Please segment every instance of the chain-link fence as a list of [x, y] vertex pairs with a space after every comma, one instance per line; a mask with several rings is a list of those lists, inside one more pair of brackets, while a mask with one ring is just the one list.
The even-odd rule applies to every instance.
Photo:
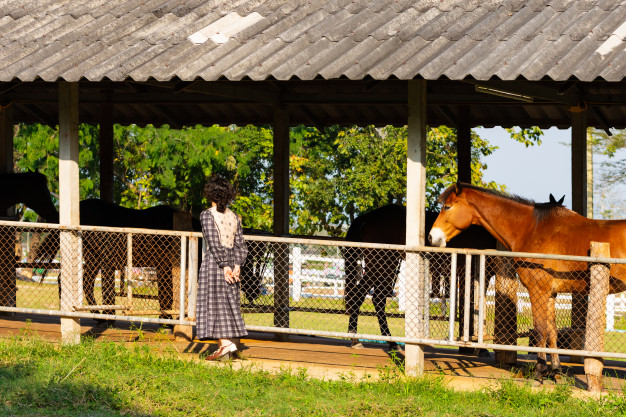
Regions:
[[186, 279], [182, 283], [189, 283], [186, 273], [186, 259], [188, 236], [180, 232], [163, 233], [140, 230], [109, 229], [83, 226], [79, 228], [26, 226], [23, 222], [18, 226], [3, 224], [0, 228], [0, 257], [2, 267], [0, 273], [0, 305], [20, 309], [75, 312], [104, 315], [96, 318], [107, 319], [106, 315], [129, 316], [166, 319], [180, 319], [186, 317], [188, 296], [184, 287], [181, 295], [181, 275]]
[[[600, 290], [599, 304], [589, 307], [588, 297], [577, 292], [589, 292], [594, 265], [602, 266], [607, 259], [536, 256], [532, 258], [502, 252], [430, 248], [410, 249], [404, 246], [348, 243], [339, 241], [282, 238], [247, 235], [248, 257], [242, 269], [242, 311], [248, 329], [441, 345], [515, 349], [522, 351], [540, 347], [564, 349], [609, 352], [612, 357], [626, 358], [626, 298], [621, 294], [605, 296], [605, 290]], [[195, 315], [197, 274], [202, 252], [201, 234], [191, 232], [170, 232], [90, 227], [65, 227], [9, 222], [0, 222], [0, 310], [32, 312], [83, 317], [154, 321], [164, 323], [194, 324]], [[603, 330], [603, 345], [586, 345], [586, 328]], [[611, 260], [605, 271], [615, 277], [623, 276], [624, 260]], [[611, 279], [611, 291], [623, 290], [620, 280]]]

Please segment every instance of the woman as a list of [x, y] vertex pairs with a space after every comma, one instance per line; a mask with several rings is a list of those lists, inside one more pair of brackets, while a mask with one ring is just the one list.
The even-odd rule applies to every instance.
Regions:
[[206, 251], [203, 258], [198, 279], [197, 326], [197, 336], [198, 340], [219, 339], [219, 347], [214, 353], [206, 357], [206, 360], [215, 360], [235, 357], [239, 355], [236, 339], [248, 335], [240, 310], [240, 267], [246, 258], [247, 250], [238, 216], [227, 207], [235, 196], [234, 188], [226, 179], [214, 175], [206, 185], [204, 191], [207, 200], [211, 202], [211, 208], [202, 212], [200, 218], [202, 225], [203, 237], [206, 243]]

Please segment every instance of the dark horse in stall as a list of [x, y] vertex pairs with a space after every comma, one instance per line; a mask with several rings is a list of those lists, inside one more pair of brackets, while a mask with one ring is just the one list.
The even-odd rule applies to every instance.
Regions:
[[[83, 257], [84, 261], [83, 286], [87, 304], [95, 306], [94, 285], [98, 272], [102, 273], [102, 301], [104, 305], [115, 305], [115, 271], [124, 269], [127, 258], [126, 234], [118, 232], [102, 232], [84, 231], [83, 236]], [[173, 309], [174, 287], [173, 268], [177, 266], [180, 256], [180, 242], [176, 237], [150, 234], [133, 234], [132, 266], [141, 267], [154, 267], [157, 272], [158, 299], [161, 312]], [[177, 210], [165, 205], [142, 209], [129, 209], [98, 199], [88, 199], [80, 202], [80, 224], [84, 225], [127, 228], [138, 228], [158, 230], [174, 230], [174, 216]], [[38, 249], [36, 259], [40, 262], [50, 262], [59, 251], [60, 236], [57, 230], [47, 236]], [[194, 231], [201, 231], [200, 221], [193, 217], [191, 226]], [[112, 310], [104, 310], [103, 313], [112, 314]], [[161, 317], [170, 317], [170, 314], [162, 313]]]
[[[460, 233], [473, 225], [479, 225], [485, 228], [507, 248], [515, 252], [520, 252], [587, 256], [591, 241], [610, 243], [610, 256], [616, 258], [626, 258], [626, 220], [595, 220], [584, 217], [558, 204], [545, 203], [539, 204], [527, 199], [458, 182], [444, 191], [438, 199], [443, 207], [430, 232], [429, 238], [434, 246], [444, 246]], [[560, 293], [573, 293], [588, 294], [590, 287], [589, 265], [585, 262], [526, 258], [515, 258], [515, 268], [520, 280], [529, 292], [535, 330], [538, 334], [538, 347], [557, 348], [557, 332], [555, 308], [555, 297]], [[626, 265], [613, 264], [610, 268], [610, 294], [626, 290]], [[546, 353], [538, 353], [534, 376], [540, 380], [548, 370]], [[558, 372], [561, 367], [558, 354], [551, 354], [551, 369]]]
[[42, 173], [29, 171], [22, 173], [10, 173], [0, 174], [0, 213], [6, 213], [9, 208], [17, 204], [23, 204], [34, 211], [48, 222], [53, 223], [58, 223], [59, 215], [53, 202], [48, 187], [47, 177]]
[[[382, 336], [390, 336], [385, 310], [387, 297], [392, 295], [404, 253], [400, 251], [381, 249], [365, 249], [353, 247], [344, 247], [343, 251], [346, 278], [345, 289], [345, 305], [349, 320], [348, 333], [357, 333], [359, 312], [368, 292], [373, 289], [372, 300]], [[386, 205], [357, 217], [350, 226], [345, 237], [346, 241], [404, 245], [406, 237], [406, 207], [398, 205]], [[450, 243], [449, 247], [483, 249], [495, 249], [497, 241], [485, 230], [477, 226], [467, 234]], [[426, 212], [425, 229], [428, 234], [439, 213]], [[446, 272], [444, 264], [433, 262], [431, 266], [431, 273], [434, 267], [442, 274], [449, 273], [449, 266]], [[460, 256], [457, 269], [464, 268], [464, 258]], [[360, 342], [355, 339], [351, 342], [353, 347], [361, 347]], [[389, 343], [390, 349], [396, 349], [396, 343]], [[360, 261], [364, 261], [364, 272], [359, 265]]]

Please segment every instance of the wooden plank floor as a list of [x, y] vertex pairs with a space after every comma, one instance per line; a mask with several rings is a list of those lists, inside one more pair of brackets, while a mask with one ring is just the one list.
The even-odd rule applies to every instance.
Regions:
[[[272, 334], [252, 331], [249, 336], [242, 339], [244, 360], [233, 362], [234, 366], [256, 368], [271, 371], [290, 369], [294, 371], [306, 369], [308, 376], [329, 379], [351, 379], [357, 381], [367, 378], [377, 378], [390, 372], [401, 371], [403, 355], [393, 357], [387, 352], [385, 344], [367, 343], [363, 349], [351, 349], [347, 340], [312, 336], [289, 336], [287, 340], [280, 340]], [[469, 355], [460, 355], [456, 349], [439, 349], [427, 347], [425, 358], [425, 373], [440, 376], [451, 386], [459, 390], [477, 389], [487, 386], [496, 386], [503, 377], [523, 381], [523, 371], [513, 371], [494, 367], [493, 351], [486, 358]], [[117, 341], [127, 343], [148, 343], [160, 349], [169, 349], [187, 360], [201, 360], [205, 354], [217, 348], [217, 342], [176, 341], [173, 335], [159, 331], [160, 326], [156, 324], [146, 324], [118, 321], [111, 328], [99, 328], [93, 319], [81, 319], [82, 334], [100, 340]], [[0, 314], [0, 337], [8, 337], [26, 332], [34, 333], [47, 340], [60, 341], [60, 319], [54, 316], [18, 314], [12, 315]], [[606, 360], [604, 370], [605, 390], [621, 394], [626, 388], [626, 362]], [[575, 382], [576, 390], [582, 396], [586, 395], [586, 381], [583, 364], [568, 363], [570, 357], [561, 355], [563, 367]], [[518, 365], [521, 370], [535, 359], [534, 355], [518, 354]], [[210, 366], [221, 366], [220, 363], [203, 362]], [[553, 386], [554, 382], [548, 381], [542, 386], [547, 387]], [[564, 379], [556, 383], [566, 383]]]

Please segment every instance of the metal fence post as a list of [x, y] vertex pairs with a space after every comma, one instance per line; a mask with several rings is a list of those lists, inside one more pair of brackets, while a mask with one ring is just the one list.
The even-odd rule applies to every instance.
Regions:
[[459, 304], [463, 303], [463, 326], [462, 333], [463, 335], [462, 340], [466, 342], [470, 341], [470, 323], [471, 303], [472, 285], [471, 273], [472, 255], [466, 254], [465, 272], [464, 293], [464, 300], [459, 300]]
[[451, 257], [450, 284], [450, 291], [449, 295], [450, 299], [449, 306], [449, 328], [448, 341], [454, 341], [455, 339], [456, 307], [457, 293], [457, 254], [452, 252]]
[[485, 269], [485, 255], [480, 255], [479, 262], [480, 267], [479, 276], [478, 303], [478, 325], [477, 327], [478, 339], [477, 341], [482, 344], [484, 340], [484, 333], [485, 311]]
[[174, 325], [174, 332], [175, 340], [180, 341], [189, 341], [193, 340], [193, 326], [185, 324], [186, 288], [187, 284], [186, 280], [187, 274], [187, 260], [188, 238], [185, 234], [180, 237], [180, 270], [179, 295], [179, 324]]
[[187, 296], [188, 300], [187, 307], [187, 315], [190, 321], [195, 321], [196, 316], [197, 294], [198, 267], [199, 263], [198, 254], [198, 238], [193, 236], [189, 238], [189, 275], [187, 291]]
[[187, 236], [181, 236], [180, 251], [180, 281], [179, 292], [180, 296], [179, 309], [179, 322], [182, 324], [185, 320], [185, 301], [186, 273], [187, 244]]

